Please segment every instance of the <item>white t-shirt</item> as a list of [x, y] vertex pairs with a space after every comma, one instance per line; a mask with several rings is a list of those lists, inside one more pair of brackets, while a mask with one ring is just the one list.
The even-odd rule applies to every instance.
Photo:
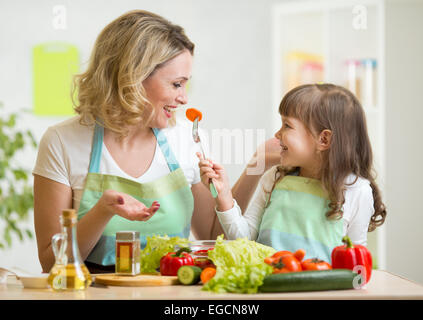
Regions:
[[[345, 202], [343, 208], [343, 236], [348, 235], [354, 244], [367, 245], [367, 235], [370, 218], [374, 213], [373, 200], [373, 196], [369, 180], [359, 177], [353, 185], [348, 185], [355, 181], [356, 175], [349, 175], [346, 180]], [[277, 166], [274, 166], [263, 175], [260, 181], [256, 196], [244, 215], [241, 214], [241, 209], [234, 200], [234, 207], [228, 211], [222, 212], [216, 211], [219, 220], [228, 238], [231, 239], [246, 237], [251, 240], [256, 240], [258, 236], [258, 231], [264, 211], [265, 206], [268, 195], [264, 190], [271, 191], [275, 179], [275, 175]]]
[[[88, 126], [79, 124], [79, 116], [76, 116], [48, 128], [40, 141], [37, 158], [33, 173], [53, 180], [71, 187], [73, 191], [73, 207], [78, 210], [89, 166], [94, 125]], [[199, 147], [193, 140], [191, 131], [192, 125], [189, 121], [178, 120], [175, 126], [162, 129], [175, 156], [189, 184], [193, 185], [201, 182], [198, 164], [198, 159], [195, 153], [200, 151]], [[153, 160], [149, 168], [142, 176], [135, 178], [125, 173], [116, 163], [103, 143], [100, 164], [99, 173], [120, 176], [140, 183], [144, 183], [152, 181], [170, 173], [162, 151], [157, 142]], [[204, 135], [200, 130], [200, 136]]]

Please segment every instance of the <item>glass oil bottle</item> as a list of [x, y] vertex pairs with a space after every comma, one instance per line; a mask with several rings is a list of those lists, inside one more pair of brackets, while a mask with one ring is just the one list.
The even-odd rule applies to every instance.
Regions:
[[91, 276], [87, 268], [81, 258], [78, 246], [76, 229], [77, 219], [76, 211], [73, 209], [65, 209], [60, 218], [62, 226], [62, 232], [53, 236], [52, 241], [52, 248], [56, 259], [55, 264], [50, 271], [48, 282], [51, 287], [54, 291], [73, 291], [84, 290], [88, 288], [92, 282]]

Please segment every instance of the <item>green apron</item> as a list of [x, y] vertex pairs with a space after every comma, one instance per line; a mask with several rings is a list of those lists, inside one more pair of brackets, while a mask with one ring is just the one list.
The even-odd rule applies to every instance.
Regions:
[[343, 224], [342, 219], [338, 220], [328, 220], [325, 215], [328, 210], [329, 200], [319, 180], [291, 175], [286, 176], [277, 183], [270, 197], [270, 203], [264, 212], [260, 226], [257, 241], [261, 243], [272, 247], [279, 251], [286, 250], [293, 252], [299, 249], [304, 249], [306, 253], [305, 259], [316, 257], [331, 263], [331, 253], [334, 247], [342, 244], [343, 228]]
[[189, 185], [179, 164], [169, 146], [165, 135], [158, 129], [153, 129], [160, 148], [166, 160], [170, 173], [153, 181], [145, 183], [140, 183], [121, 177], [99, 173], [100, 162], [103, 142], [104, 128], [96, 123], [94, 132], [89, 169], [78, 213], [78, 219], [82, 218], [99, 200], [105, 190], [110, 189], [128, 194], [143, 203], [149, 208], [154, 201], [160, 202], [160, 209], [147, 221], [131, 221], [115, 215], [106, 226], [99, 240], [85, 261], [105, 266], [115, 264], [115, 234], [119, 231], [140, 231], [141, 248], [145, 247], [147, 236], [160, 235], [177, 236], [187, 238], [189, 237], [191, 221], [194, 205], [193, 196]]

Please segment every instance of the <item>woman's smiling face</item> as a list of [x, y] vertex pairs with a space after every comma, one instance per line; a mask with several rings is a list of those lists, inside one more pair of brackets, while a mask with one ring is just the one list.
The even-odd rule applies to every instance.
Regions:
[[142, 82], [147, 94], [147, 98], [151, 103], [155, 111], [154, 117], [147, 126], [153, 128], [164, 128], [168, 126], [168, 121], [172, 116], [172, 112], [179, 106], [187, 103], [186, 85], [188, 80], [191, 78], [192, 62], [192, 54], [187, 50], [183, 51], [183, 52], [167, 62], [162, 66], [154, 71], [155, 72]]
[[318, 154], [316, 139], [300, 120], [292, 117], [282, 117], [282, 128], [274, 135], [278, 140], [279, 138], [282, 149], [281, 154], [281, 164], [285, 167], [298, 167], [307, 168], [314, 167], [318, 158], [317, 154]]

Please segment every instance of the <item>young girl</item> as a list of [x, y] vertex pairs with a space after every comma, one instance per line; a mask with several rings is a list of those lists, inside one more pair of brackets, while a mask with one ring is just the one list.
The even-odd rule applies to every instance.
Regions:
[[306, 250], [306, 258], [317, 258], [330, 262], [331, 251], [336, 246], [342, 244], [341, 238], [347, 234], [355, 244], [367, 245], [367, 233], [384, 223], [386, 211], [372, 171], [373, 160], [372, 151], [367, 131], [364, 111], [355, 96], [344, 88], [331, 84], [301, 85], [287, 93], [280, 104], [279, 111], [282, 118], [282, 127], [274, 136], [280, 140], [281, 150], [280, 165], [272, 168], [263, 175], [260, 182], [261, 187], [253, 202], [243, 216], [231, 194], [229, 183], [223, 167], [215, 163], [201, 159], [199, 165], [203, 183], [207, 184], [212, 178], [218, 191], [216, 213], [228, 239], [244, 237], [281, 250], [295, 251], [301, 248]]

